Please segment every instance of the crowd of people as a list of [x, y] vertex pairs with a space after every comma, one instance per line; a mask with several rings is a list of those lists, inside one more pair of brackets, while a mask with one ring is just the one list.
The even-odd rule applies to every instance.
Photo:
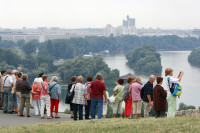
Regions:
[[[180, 72], [177, 78], [173, 78], [173, 69], [167, 68], [165, 71], [166, 81], [168, 88], [163, 89], [162, 85], [163, 81], [163, 77], [151, 75], [148, 82], [142, 86], [142, 79], [139, 77], [128, 77], [124, 82], [124, 79], [120, 79], [116, 82], [116, 86], [113, 91], [113, 95], [114, 101], [109, 100], [109, 94], [104, 83], [105, 78], [100, 74], [98, 73], [95, 80], [90, 76], [87, 77], [87, 81], [84, 85], [84, 80], [82, 76], [71, 76], [71, 82], [68, 86], [68, 94], [74, 94], [72, 99], [69, 104], [70, 104], [71, 117], [75, 120], [83, 120], [83, 108], [85, 108], [85, 119], [106, 118], [108, 107], [108, 102], [111, 102], [113, 110], [113, 118], [115, 119], [118, 113], [122, 120], [124, 111], [125, 118], [131, 118], [132, 115], [134, 119], [135, 118], [140, 118], [141, 113], [142, 109], [142, 102], [144, 105], [144, 118], [148, 118], [150, 112], [153, 107], [156, 113], [156, 117], [166, 117], [166, 111], [167, 113], [167, 117], [175, 117], [176, 109], [176, 104], [177, 96], [172, 95], [169, 90], [172, 86], [173, 83], [180, 83], [184, 72]], [[49, 82], [48, 76], [44, 73], [40, 73], [35, 79], [31, 86], [28, 81], [28, 75], [22, 73], [21, 67], [18, 67], [17, 70], [13, 70], [1, 71], [1, 94], [0, 109], [2, 109], [4, 113], [10, 113], [8, 114], [17, 113], [19, 117], [24, 117], [24, 107], [26, 107], [26, 116], [31, 118], [30, 111], [31, 101], [34, 108], [34, 112], [36, 116], [41, 116], [41, 119], [44, 119], [44, 114], [47, 114], [47, 119], [59, 118], [58, 111], [59, 103], [61, 100], [61, 89], [58, 83], [58, 77], [54, 75]], [[125, 104], [125, 110], [123, 110], [122, 104], [124, 100]], [[156, 79], [156, 85], [153, 85]], [[168, 103], [168, 109], [166, 108]], [[124, 86], [125, 81], [126, 83]]]

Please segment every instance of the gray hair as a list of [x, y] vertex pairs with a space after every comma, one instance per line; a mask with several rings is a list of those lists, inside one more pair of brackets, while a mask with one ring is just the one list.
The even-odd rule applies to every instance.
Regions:
[[154, 75], [150, 75], [149, 79], [155, 79], [155, 76]]
[[57, 76], [53, 76], [52, 79], [52, 80], [57, 82], [58, 81], [58, 77]]
[[23, 80], [27, 80], [28, 79], [28, 75], [27, 74], [23, 74], [22, 77]]
[[19, 67], [16, 69], [19, 70], [19, 69], [22, 70], [22, 69], [23, 68]]
[[12, 74], [12, 70], [10, 69], [8, 69], [7, 72], [7, 74]]
[[97, 80], [101, 80], [103, 76], [101, 75], [103, 74], [97, 73], [96, 78]]

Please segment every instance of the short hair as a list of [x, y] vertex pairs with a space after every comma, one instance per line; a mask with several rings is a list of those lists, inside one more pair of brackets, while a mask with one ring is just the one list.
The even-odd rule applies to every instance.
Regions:
[[43, 81], [44, 81], [49, 77], [45, 74], [43, 74], [42, 77]]
[[17, 77], [20, 78], [22, 77], [22, 73], [20, 72], [21, 73], [17, 73]]
[[129, 83], [135, 79], [132, 77], [128, 77], [127, 79], [127, 83]]
[[1, 75], [2, 75], [7, 72], [3, 70], [2, 72], [1, 70]]
[[14, 74], [18, 72], [17, 70], [12, 70], [12, 74]]
[[141, 82], [141, 78], [140, 77], [136, 77], [135, 81], [138, 83]]
[[57, 82], [58, 81], [58, 77], [57, 76], [53, 76], [52, 79], [52, 80]]
[[96, 78], [97, 80], [101, 80], [103, 76], [101, 75], [103, 74], [97, 73]]
[[83, 77], [82, 76], [78, 76], [77, 80], [79, 81], [77, 82], [83, 82]]
[[149, 79], [155, 79], [155, 76], [154, 75], [150, 75]]
[[12, 74], [12, 70], [10, 69], [8, 69], [7, 72], [7, 74]]
[[28, 75], [27, 74], [23, 74], [22, 77], [23, 80], [27, 80], [28, 79]]
[[166, 68], [165, 71], [165, 76], [171, 75], [169, 74], [174, 71], [173, 70], [172, 68], [171, 68]]
[[20, 70], [18, 69], [22, 70], [22, 67], [18, 67], [17, 70]]
[[88, 82], [91, 82], [92, 81], [92, 77], [90, 76], [88, 76], [87, 79]]
[[77, 76], [72, 76], [71, 79], [72, 82], [75, 82], [77, 78], [75, 77]]
[[157, 84], [160, 84], [163, 80], [163, 78], [159, 76], [156, 77]]
[[118, 83], [121, 85], [123, 85], [124, 81], [124, 79], [118, 79]]
[[44, 73], [40, 73], [38, 76], [38, 77], [42, 77], [43, 74], [44, 76]]

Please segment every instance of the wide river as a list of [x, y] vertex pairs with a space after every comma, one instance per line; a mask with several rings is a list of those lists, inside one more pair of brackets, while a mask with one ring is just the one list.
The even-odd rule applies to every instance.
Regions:
[[[164, 77], [164, 81], [165, 81], [166, 80], [164, 72], [165, 68], [167, 68], [169, 67], [174, 69], [174, 75], [176, 78], [181, 70], [182, 72], [183, 70], [184, 74], [183, 78], [181, 82], [181, 86], [183, 87], [183, 91], [182, 95], [178, 101], [178, 103], [183, 102], [188, 105], [195, 105], [196, 107], [200, 107], [200, 68], [197, 68], [190, 65], [187, 60], [188, 56], [191, 52], [192, 51], [159, 51], [159, 52], [161, 55], [161, 63], [163, 68], [162, 71], [162, 76]], [[135, 75], [135, 72], [126, 64], [127, 62], [125, 55], [115, 55], [113, 56], [108, 56], [104, 57], [105, 62], [106, 62], [111, 69], [119, 69], [120, 73], [120, 76], [130, 73], [134, 74], [135, 76], [139, 76], [142, 78], [142, 82], [145, 83], [148, 81], [148, 77], [146, 76], [139, 75]], [[163, 87], [167, 90], [166, 84], [165, 82], [163, 83]]]

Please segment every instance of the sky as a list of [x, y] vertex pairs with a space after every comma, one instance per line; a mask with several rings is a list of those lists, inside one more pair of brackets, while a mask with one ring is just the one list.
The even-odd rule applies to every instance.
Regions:
[[200, 0], [0, 0], [0, 28], [11, 28], [13, 29], [25, 27], [29, 28], [44, 27], [58, 27], [71, 29], [80, 28], [102, 28], [109, 24], [116, 27], [117, 26], [122, 25], [122, 20], [126, 18], [127, 14], [131, 17], [136, 18], [136, 28], [148, 28], [175, 29], [189, 29], [200, 28]]

